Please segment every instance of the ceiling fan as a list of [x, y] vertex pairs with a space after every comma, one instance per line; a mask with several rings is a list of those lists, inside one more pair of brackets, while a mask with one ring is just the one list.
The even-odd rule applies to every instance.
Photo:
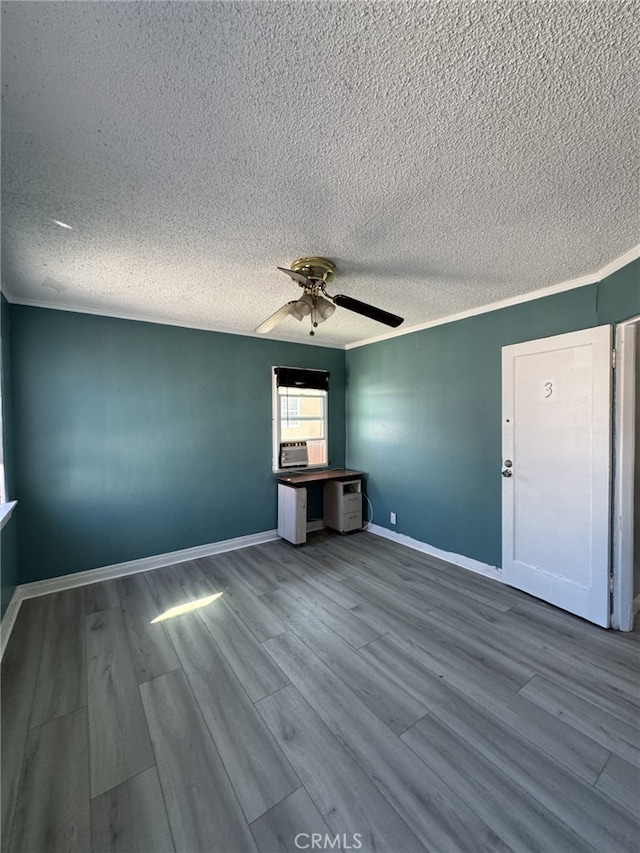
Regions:
[[287, 303], [253, 330], [259, 334], [267, 333], [287, 317], [292, 316], [300, 321], [306, 316], [310, 316], [312, 328], [309, 334], [313, 336], [318, 325], [333, 314], [336, 306], [342, 307], [361, 315], [395, 328], [402, 324], [403, 318], [350, 297], [339, 294], [332, 296], [326, 292], [325, 287], [335, 276], [335, 266], [331, 261], [320, 257], [305, 257], [295, 260], [291, 265], [291, 269], [278, 267], [278, 269], [290, 276], [304, 291], [302, 296]]

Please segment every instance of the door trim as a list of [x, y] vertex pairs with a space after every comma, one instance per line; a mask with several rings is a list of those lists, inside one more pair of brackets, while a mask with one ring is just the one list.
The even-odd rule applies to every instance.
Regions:
[[636, 391], [636, 347], [640, 345], [640, 315], [617, 325], [615, 333], [616, 365], [614, 372], [614, 464], [612, 530], [612, 596], [611, 627], [621, 631], [631, 631], [633, 627], [634, 485], [634, 476], [636, 433], [635, 401]]

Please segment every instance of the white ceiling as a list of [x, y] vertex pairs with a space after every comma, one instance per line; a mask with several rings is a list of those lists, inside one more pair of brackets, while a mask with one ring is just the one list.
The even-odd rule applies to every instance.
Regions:
[[[340, 275], [331, 288], [406, 317], [403, 329], [591, 274], [633, 249], [640, 240], [638, 166], [640, 5], [637, 1], [422, 2], [11, 2], [2, 4], [3, 290], [12, 300], [247, 333], [301, 290], [277, 269], [302, 255], [321, 254], [335, 261]], [[390, 331], [385, 327], [340, 308], [319, 330], [314, 342], [340, 346]], [[310, 342], [308, 323], [289, 318], [269, 336]]]

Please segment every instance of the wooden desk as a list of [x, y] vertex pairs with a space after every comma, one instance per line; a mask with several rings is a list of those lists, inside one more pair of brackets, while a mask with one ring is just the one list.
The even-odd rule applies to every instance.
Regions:
[[[283, 474], [275, 475], [278, 482], [278, 535], [296, 545], [306, 542], [308, 526], [307, 517], [307, 485], [315, 483], [357, 483], [358, 507], [359, 517], [352, 512], [350, 517], [351, 525], [347, 529], [360, 529], [362, 525], [361, 516], [361, 490], [360, 482], [363, 475], [362, 472], [346, 469], [336, 469], [332, 470], [314, 471], [287, 475]], [[325, 508], [325, 520], [323, 525], [336, 527], [337, 512], [344, 512], [344, 508], [338, 510], [332, 501], [330, 506]], [[360, 522], [355, 527], [353, 523], [354, 518]], [[330, 496], [336, 490], [329, 490]], [[338, 526], [337, 529], [346, 529]]]
[[331, 469], [333, 470], [312, 471], [288, 475], [284, 474], [275, 476], [278, 482], [295, 488], [305, 486], [309, 483], [330, 480], [341, 480], [362, 478], [363, 473], [358, 471], [347, 469]]

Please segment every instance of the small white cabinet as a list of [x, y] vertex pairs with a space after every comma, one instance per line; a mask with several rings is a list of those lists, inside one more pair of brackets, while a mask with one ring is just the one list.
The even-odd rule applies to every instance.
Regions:
[[342, 481], [327, 481], [324, 485], [324, 525], [328, 527], [343, 533], [362, 529], [362, 502], [361, 483], [360, 479]]
[[306, 543], [307, 533], [307, 493], [306, 488], [296, 488], [278, 483], [278, 535], [296, 545]]

